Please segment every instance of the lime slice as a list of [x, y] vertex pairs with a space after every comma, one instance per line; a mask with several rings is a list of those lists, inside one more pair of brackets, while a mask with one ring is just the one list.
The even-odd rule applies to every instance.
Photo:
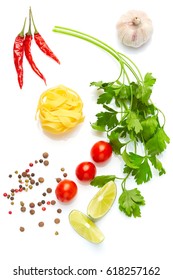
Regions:
[[81, 212], [77, 210], [72, 210], [69, 215], [69, 220], [71, 225], [78, 234], [87, 240], [93, 243], [99, 243], [103, 241], [104, 240], [104, 236], [100, 230], [94, 223], [91, 219]]
[[115, 183], [112, 181], [110, 181], [104, 185], [96, 194], [90, 202], [88, 206], [87, 211], [88, 216], [92, 218], [94, 220], [98, 219], [104, 216], [109, 210], [113, 204], [116, 197], [117, 192], [117, 188]]

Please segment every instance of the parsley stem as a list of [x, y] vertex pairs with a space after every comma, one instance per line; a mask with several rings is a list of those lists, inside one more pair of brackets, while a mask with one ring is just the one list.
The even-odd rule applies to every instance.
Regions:
[[121, 186], [123, 191], [126, 189], [125, 184], [126, 186], [126, 181], [130, 175], [131, 173], [131, 171], [130, 171], [123, 180], [121, 184]]
[[136, 69], [140, 77], [141, 81], [142, 82], [143, 82], [143, 78], [141, 73], [138, 67], [137, 66], [129, 57], [122, 53], [118, 52], [118, 54], [124, 57], [129, 61], [130, 61], [130, 62]]
[[[89, 42], [101, 48], [113, 56], [120, 64], [121, 68], [120, 73], [118, 78], [119, 80], [123, 72], [125, 74], [128, 81], [129, 83], [130, 81], [126, 71], [124, 67], [124, 65], [129, 68], [129, 69], [132, 73], [138, 82], [139, 83], [140, 83], [144, 80], [142, 80], [142, 76], [138, 68], [132, 60], [131, 62], [131, 59], [117, 51], [110, 46], [108, 45], [104, 42], [92, 36], [82, 32], [77, 31], [73, 29], [63, 27], [59, 26], [55, 26], [53, 30], [53, 32], [61, 33], [79, 38]], [[127, 61], [127, 60], [135, 67], [138, 73], [139, 74], [137, 74], [133, 68]]]

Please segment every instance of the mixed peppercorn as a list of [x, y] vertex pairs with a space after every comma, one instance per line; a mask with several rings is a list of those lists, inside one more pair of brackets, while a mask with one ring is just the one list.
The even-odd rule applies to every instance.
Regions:
[[[3, 196], [10, 201], [10, 205], [14, 207], [13, 205], [17, 205], [22, 213], [29, 213], [32, 217], [36, 212], [41, 211], [45, 212], [47, 209], [47, 207], [53, 207], [55, 210], [53, 222], [58, 225], [60, 222], [60, 218], [56, 216], [62, 213], [62, 209], [57, 206], [58, 202], [54, 199], [53, 195], [53, 191], [51, 187], [45, 187], [45, 177], [37, 177], [34, 172], [34, 165], [40, 164], [45, 167], [49, 166], [49, 159], [48, 161], [49, 154], [46, 152], [44, 152], [39, 160], [34, 161], [29, 163], [29, 168], [27, 168], [21, 172], [17, 170], [14, 171], [14, 174], [9, 174], [9, 179], [16, 179], [17, 177], [17, 182], [18, 186], [11, 189], [9, 193], [3, 193]], [[16, 195], [22, 192], [27, 192], [42, 185], [45, 189], [39, 189], [43, 191], [39, 200], [35, 201], [26, 202], [22, 201], [15, 203], [15, 199]], [[64, 168], [61, 168], [60, 171], [65, 178], [67, 175]], [[37, 223], [39, 227], [44, 227], [44, 223], [45, 222], [41, 221]], [[24, 232], [25, 230], [23, 225], [19, 227], [20, 232]], [[11, 215], [14, 212], [10, 209], [7, 213]], [[55, 236], [59, 234], [56, 229]], [[59, 176], [58, 180], [59, 182], [62, 180]], [[57, 178], [54, 179], [57, 181]]]

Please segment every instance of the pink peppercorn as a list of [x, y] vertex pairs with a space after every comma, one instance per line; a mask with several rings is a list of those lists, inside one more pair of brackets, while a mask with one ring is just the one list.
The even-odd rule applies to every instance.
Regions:
[[27, 169], [24, 171], [28, 173], [28, 172], [31, 170]]
[[47, 201], [47, 205], [50, 205], [50, 201]]
[[33, 167], [33, 163], [30, 163], [29, 166], [32, 167]]
[[46, 207], [42, 207], [42, 211], [45, 211], [46, 209]]
[[7, 197], [7, 193], [4, 193], [3, 196], [6, 197]]
[[12, 211], [10, 211], [7, 213], [11, 215], [12, 213]]

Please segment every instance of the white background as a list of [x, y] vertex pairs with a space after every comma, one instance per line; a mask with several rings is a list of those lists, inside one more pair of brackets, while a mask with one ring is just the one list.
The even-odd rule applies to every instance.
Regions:
[[[1, 100], [0, 113], [1, 131], [0, 146], [1, 154], [0, 186], [1, 190], [0, 201], [0, 252], [1, 256], [0, 275], [2, 280], [31, 279], [26, 276], [13, 276], [13, 269], [19, 266], [26, 268], [34, 267], [43, 268], [65, 268], [69, 265], [74, 268], [94, 268], [106, 270], [110, 266], [145, 266], [149, 267], [160, 266], [162, 275], [157, 277], [147, 276], [139, 276], [135, 279], [171, 279], [171, 266], [172, 238], [173, 234], [172, 229], [172, 142], [161, 158], [167, 174], [159, 178], [156, 173], [150, 183], [139, 187], [146, 200], [146, 206], [142, 208], [142, 217], [137, 219], [127, 217], [118, 210], [118, 198], [109, 213], [98, 224], [105, 236], [104, 242], [99, 245], [91, 244], [76, 234], [68, 223], [68, 213], [74, 208], [85, 212], [88, 202], [98, 190], [90, 186], [78, 183], [78, 194], [75, 200], [67, 205], [58, 204], [63, 210], [61, 217], [61, 222], [57, 227], [53, 222], [55, 215], [55, 209], [47, 209], [45, 213], [37, 211], [36, 215], [32, 218], [28, 213], [22, 214], [17, 205], [11, 207], [8, 201], [4, 199], [3, 194], [13, 188], [14, 180], [8, 178], [8, 174], [12, 173], [16, 170], [20, 171], [35, 159], [39, 159], [44, 151], [50, 152], [50, 165], [43, 174], [46, 179], [43, 189], [50, 185], [54, 190], [56, 186], [55, 177], [61, 176], [60, 169], [63, 165], [68, 173], [69, 179], [76, 180], [74, 173], [75, 167], [81, 161], [90, 160], [89, 151], [93, 143], [105, 137], [94, 133], [90, 126], [90, 122], [95, 120], [94, 116], [99, 110], [96, 104], [96, 94], [93, 88], [89, 87], [90, 82], [99, 80], [112, 81], [118, 73], [118, 65], [114, 59], [98, 48], [78, 39], [52, 32], [53, 25], [59, 25], [72, 28], [87, 33], [96, 37], [129, 56], [139, 67], [143, 75], [147, 72], [152, 72], [157, 79], [152, 99], [165, 113], [167, 120], [165, 130], [172, 140], [173, 135], [172, 124], [173, 113], [172, 108], [173, 101], [172, 84], [172, 63], [173, 59], [171, 43], [172, 23], [171, 1], [135, 0], [43, 0], [18, 0], [12, 1], [6, 0], [1, 4], [0, 15], [1, 36], [0, 45], [0, 62]], [[46, 88], [42, 80], [34, 74], [24, 58], [24, 85], [22, 91], [18, 87], [12, 52], [14, 40], [21, 27], [31, 4], [37, 28], [61, 61], [60, 66], [40, 52], [33, 42], [33, 56], [36, 63], [47, 79], [47, 88], [62, 84], [66, 85], [79, 93], [84, 103], [85, 122], [74, 131], [59, 137], [50, 137], [43, 132], [35, 118], [36, 107], [40, 95]], [[139, 49], [132, 49], [122, 46], [118, 41], [115, 27], [119, 17], [130, 9], [137, 9], [145, 11], [153, 21], [154, 31], [152, 38], [149, 43]], [[114, 157], [106, 164], [98, 168], [98, 175], [107, 174], [121, 174], [120, 158]], [[18, 200], [31, 201], [37, 201], [41, 194], [33, 189], [31, 192], [22, 196]], [[45, 220], [45, 226], [42, 230], [36, 225], [40, 219]], [[95, 279], [114, 279], [116, 276], [106, 276], [102, 274]], [[55, 279], [59, 276], [40, 276], [43, 279]], [[137, 187], [132, 179], [127, 187], [132, 188]], [[26, 229], [25, 233], [21, 233], [18, 228], [23, 225]], [[118, 181], [118, 196], [122, 192]], [[57, 228], [60, 236], [53, 235]], [[12, 208], [14, 215], [7, 215]], [[82, 276], [83, 280], [90, 277]], [[115, 279], [125, 279], [120, 276]], [[34, 280], [39, 277], [32, 276]]]

